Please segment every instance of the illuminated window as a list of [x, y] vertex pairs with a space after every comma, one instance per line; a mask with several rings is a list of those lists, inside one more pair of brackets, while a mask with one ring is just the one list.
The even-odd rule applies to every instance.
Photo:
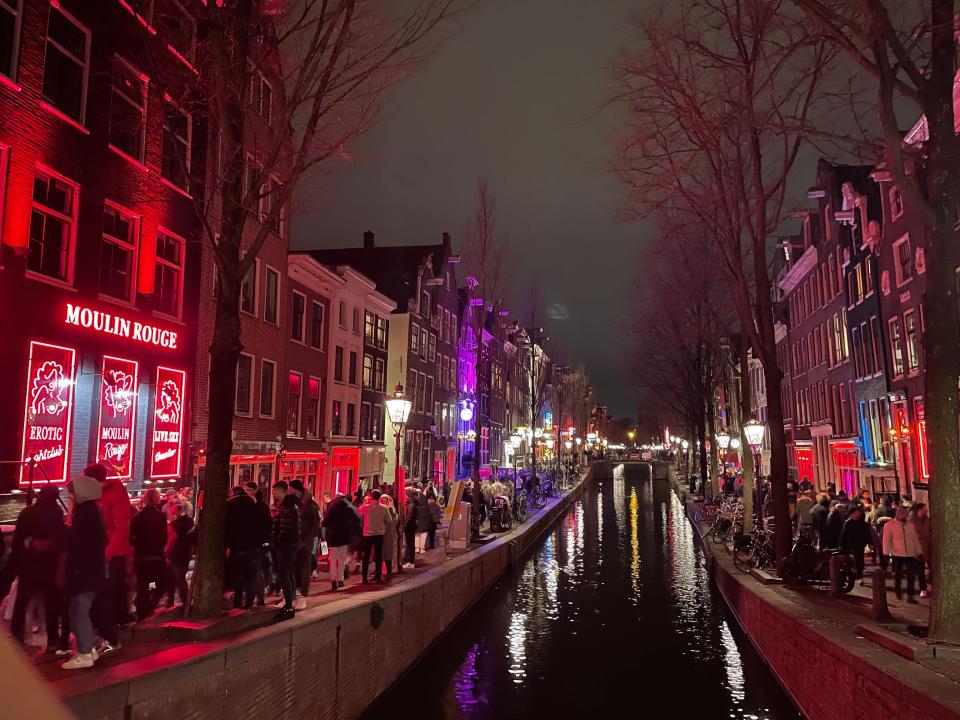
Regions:
[[920, 361], [920, 356], [918, 332], [916, 321], [916, 315], [912, 310], [904, 314], [904, 326], [906, 341], [908, 368], [910, 372], [916, 371], [919, 367]]
[[373, 357], [368, 354], [364, 354], [363, 359], [362, 383], [364, 388], [369, 389], [373, 388]]
[[385, 350], [387, 349], [388, 332], [388, 324], [386, 318], [380, 316], [376, 316], [376, 340], [375, 344], [377, 348]]
[[307, 392], [304, 404], [303, 414], [304, 432], [307, 437], [317, 437], [319, 433], [318, 429], [320, 388], [320, 380], [315, 377], [308, 377]]
[[20, 4], [23, 0], [0, 0], [0, 73], [13, 80], [16, 78], [19, 44], [21, 13]]
[[364, 316], [364, 342], [369, 345], [374, 345], [375, 341], [375, 318], [374, 314], [368, 311], [365, 311]]
[[294, 436], [300, 436], [300, 419], [302, 387], [302, 374], [291, 370], [288, 377], [287, 427], [286, 429], [287, 435]]
[[183, 241], [161, 231], [157, 237], [155, 276], [155, 309], [160, 312], [172, 317], [179, 319], [181, 311], [183, 248]]
[[51, 5], [49, 13], [42, 94], [44, 100], [70, 118], [82, 124], [84, 120], [89, 63], [90, 32], [60, 8]]
[[414, 322], [411, 326], [410, 351], [412, 355], [419, 355], [419, 349], [420, 327]]
[[259, 260], [255, 259], [245, 275], [242, 282], [240, 292], [240, 308], [242, 312], [256, 316], [257, 312], [257, 301], [259, 270]]
[[272, 268], [267, 267], [265, 273], [265, 288], [264, 321], [277, 325], [278, 323], [278, 306], [279, 284], [279, 273]]
[[291, 321], [291, 335], [292, 339], [298, 342], [304, 343], [306, 303], [306, 297], [301, 293], [293, 291], [292, 296]]
[[891, 353], [893, 364], [894, 376], [904, 375], [905, 368], [900, 321], [898, 318], [894, 318], [889, 321], [889, 331], [891, 346]]
[[144, 157], [147, 96], [147, 83], [142, 74], [120, 58], [115, 58], [114, 62], [109, 127], [109, 140], [112, 145], [142, 163]]
[[192, 119], [191, 115], [180, 108], [169, 100], [165, 100], [163, 106], [163, 136], [161, 166], [161, 175], [176, 186], [189, 191], [191, 153]]
[[905, 235], [895, 242], [893, 246], [895, 262], [895, 273], [896, 283], [898, 287], [904, 284], [912, 278], [913, 270], [913, 264], [910, 246], [909, 235]]
[[34, 181], [27, 268], [32, 272], [66, 282], [71, 282], [78, 187], [72, 183], [39, 170]]
[[109, 204], [104, 207], [102, 242], [101, 240], [99, 290], [101, 294], [129, 302], [133, 300], [135, 258], [138, 229], [137, 217]]
[[374, 366], [373, 389], [381, 392], [385, 392], [385, 364], [384, 360], [376, 357]]
[[236, 405], [235, 412], [239, 415], [249, 415], [251, 411], [252, 383], [253, 371], [253, 356], [242, 353], [238, 359], [237, 370], [235, 404]]
[[310, 327], [310, 345], [317, 349], [322, 349], [324, 310], [323, 304], [313, 301], [311, 304]]
[[276, 375], [276, 363], [269, 360], [263, 359], [261, 366], [260, 400], [259, 413], [260, 417], [274, 418], [275, 381]]
[[159, 0], [156, 4], [153, 20], [153, 24], [161, 41], [165, 43], [186, 61], [190, 63], [194, 63], [196, 40], [196, 22], [192, 16], [178, 0]]

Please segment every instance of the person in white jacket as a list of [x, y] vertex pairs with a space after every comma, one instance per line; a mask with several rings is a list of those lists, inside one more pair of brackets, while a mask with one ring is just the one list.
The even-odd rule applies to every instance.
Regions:
[[921, 545], [914, 526], [908, 523], [908, 511], [901, 507], [897, 509], [895, 519], [885, 524], [883, 532], [883, 554], [892, 558], [895, 581], [895, 592], [898, 599], [902, 598], [901, 581], [905, 570], [907, 577], [907, 603], [917, 603], [914, 596], [917, 558], [922, 552]]

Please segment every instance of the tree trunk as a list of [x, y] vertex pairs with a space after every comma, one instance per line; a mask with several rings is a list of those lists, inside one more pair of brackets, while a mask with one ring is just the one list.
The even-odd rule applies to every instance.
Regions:
[[707, 440], [710, 446], [709, 455], [709, 474], [712, 491], [714, 497], [718, 497], [722, 491], [719, 485], [716, 443], [715, 408], [714, 396], [712, 386], [707, 394], [707, 400], [706, 404], [707, 412]]
[[753, 454], [750, 450], [742, 429], [745, 422], [751, 416], [753, 391], [749, 366], [749, 350], [746, 341], [740, 341], [739, 346], [740, 382], [739, 413], [736, 424], [739, 431], [741, 445], [740, 452], [742, 463], [743, 496], [742, 500], [744, 511], [744, 534], [753, 533], [754, 510], [753, 506], [754, 468]]
[[[712, 487], [710, 484], [708, 473], [707, 459], [705, 447], [705, 432], [706, 430], [705, 415], [702, 414], [697, 424], [697, 438], [699, 441], [697, 456], [697, 461], [699, 469], [700, 481], [704, 496], [709, 498], [713, 498]], [[692, 446], [696, 446], [696, 443], [691, 443]]]

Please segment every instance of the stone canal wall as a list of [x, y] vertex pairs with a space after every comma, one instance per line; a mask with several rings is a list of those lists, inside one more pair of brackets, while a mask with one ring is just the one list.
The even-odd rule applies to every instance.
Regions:
[[596, 462], [578, 485], [519, 528], [478, 549], [463, 554], [389, 588], [343, 599], [299, 614], [290, 622], [259, 629], [228, 640], [161, 647], [156, 655], [109, 668], [103, 675], [83, 677], [78, 675], [55, 686], [68, 708], [79, 717], [115, 720], [214, 718], [227, 720], [248, 717], [342, 720], [356, 718], [402, 675], [507, 569], [525, 554], [593, 480], [612, 476], [612, 465]]

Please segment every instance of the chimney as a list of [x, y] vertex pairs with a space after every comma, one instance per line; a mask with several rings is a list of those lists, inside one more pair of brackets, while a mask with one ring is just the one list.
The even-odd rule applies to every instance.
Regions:
[[363, 233], [363, 249], [373, 249], [375, 246], [375, 234], [371, 231], [368, 230]]

